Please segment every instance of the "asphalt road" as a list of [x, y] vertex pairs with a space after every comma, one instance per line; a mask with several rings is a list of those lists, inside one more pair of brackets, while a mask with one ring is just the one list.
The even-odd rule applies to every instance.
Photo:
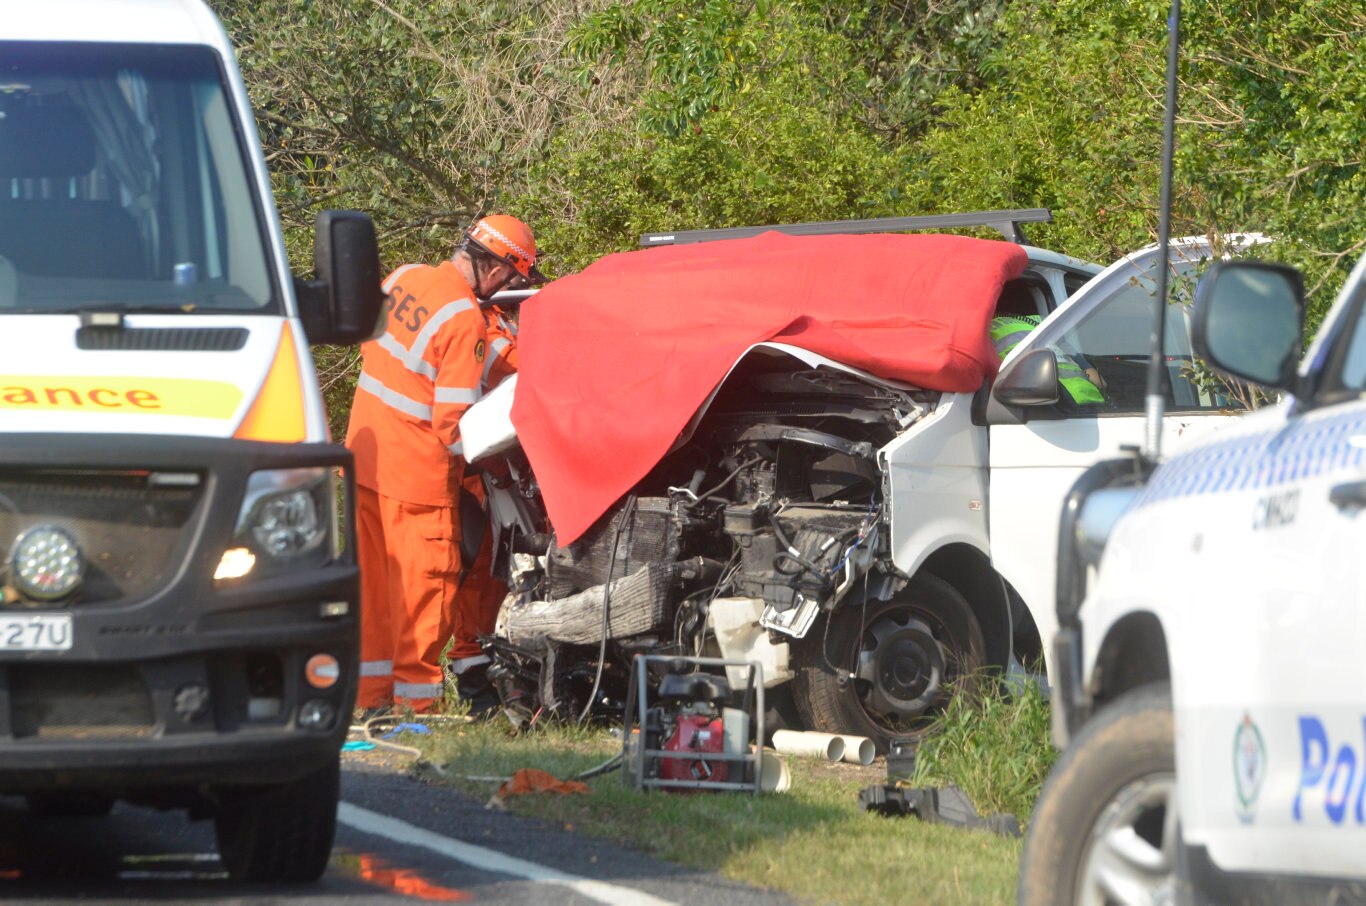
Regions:
[[489, 904], [533, 904], [665, 906], [669, 904], [773, 906], [790, 902], [783, 897], [670, 864], [552, 826], [484, 808], [483, 804], [446, 788], [428, 785], [385, 767], [349, 757], [345, 760], [338, 835], [331, 864], [319, 884], [295, 887], [244, 885], [228, 881], [216, 856], [211, 822], [189, 822], [181, 812], [159, 812], [120, 804], [105, 818], [40, 818], [29, 815], [21, 799], [0, 799], [0, 901], [110, 903], [130, 902], [343, 904], [461, 901]]

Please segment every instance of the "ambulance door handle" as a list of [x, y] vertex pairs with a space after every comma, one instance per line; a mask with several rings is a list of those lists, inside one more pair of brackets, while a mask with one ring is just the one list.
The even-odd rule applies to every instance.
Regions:
[[1366, 508], [1366, 480], [1339, 484], [1333, 487], [1330, 492], [1330, 502], [1339, 509], [1350, 510]]

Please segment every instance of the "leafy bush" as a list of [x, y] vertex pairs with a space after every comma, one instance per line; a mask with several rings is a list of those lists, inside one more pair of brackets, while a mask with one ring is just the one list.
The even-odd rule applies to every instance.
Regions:
[[934, 732], [925, 739], [917, 752], [913, 786], [956, 785], [966, 793], [979, 813], [1006, 812], [1027, 819], [1056, 755], [1050, 740], [1050, 710], [1047, 698], [1034, 683], [1026, 683], [1013, 694], [996, 682], [984, 682], [972, 693], [954, 696]]
[[[1031, 230], [1031, 241], [1102, 263], [1155, 239], [1168, 0], [1061, 0], [1046, 4], [972, 0], [734, 0], [394, 0], [365, 4], [319, 4], [307, 0], [213, 1], [235, 41], [256, 110], [296, 271], [308, 270], [313, 218], [322, 207], [365, 208], [377, 217], [386, 265], [446, 257], [461, 227], [481, 213], [501, 209], [524, 216], [544, 241], [547, 273], [563, 275], [656, 230], [1013, 207], [1050, 207], [1055, 221]], [[1263, 231], [1280, 239], [1270, 255], [1306, 268], [1314, 328], [1365, 242], [1366, 70], [1356, 64], [1366, 13], [1359, 0], [1307, 0], [1291, 8], [1253, 0], [1213, 0], [1184, 10], [1174, 233]], [[320, 352], [334, 425], [344, 424], [355, 360], [345, 352]]]

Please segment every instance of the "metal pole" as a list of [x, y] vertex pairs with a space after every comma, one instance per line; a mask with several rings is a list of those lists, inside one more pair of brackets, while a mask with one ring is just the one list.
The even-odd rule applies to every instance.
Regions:
[[1162, 252], [1158, 271], [1146, 395], [1146, 439], [1144, 455], [1153, 462], [1160, 458], [1162, 421], [1164, 412], [1163, 381], [1165, 367], [1164, 342], [1168, 291], [1172, 175], [1174, 155], [1179, 43], [1180, 0], [1172, 0], [1168, 22], [1168, 45], [1164, 129], [1162, 154], [1158, 245]]

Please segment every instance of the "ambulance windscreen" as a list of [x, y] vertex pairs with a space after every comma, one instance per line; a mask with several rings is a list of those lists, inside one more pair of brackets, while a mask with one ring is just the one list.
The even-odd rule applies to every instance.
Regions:
[[0, 312], [50, 312], [84, 310], [278, 311], [258, 194], [238, 123], [215, 53], [206, 47], [0, 42]]

